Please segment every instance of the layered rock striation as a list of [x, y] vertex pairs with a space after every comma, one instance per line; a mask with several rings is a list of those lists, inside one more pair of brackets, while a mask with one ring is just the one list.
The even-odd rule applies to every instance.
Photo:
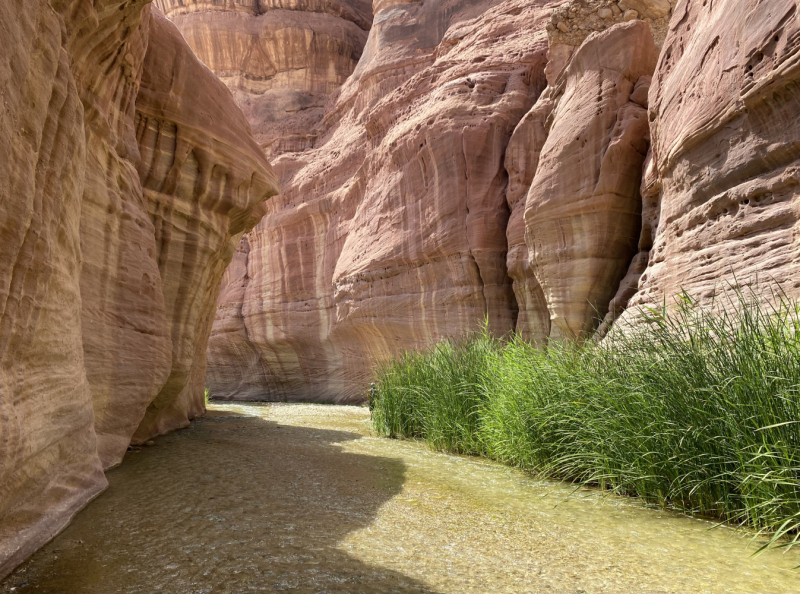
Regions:
[[[794, 2], [697, 3], [668, 0], [573, 0], [523, 8], [510, 2], [375, 4], [376, 17], [359, 64], [328, 108], [308, 151], [284, 151], [276, 160], [285, 191], [238, 252], [236, 266], [229, 271], [210, 343], [208, 385], [218, 398], [347, 400], [362, 398], [374, 361], [474, 329], [484, 317], [497, 335], [513, 330], [537, 342], [603, 334], [628, 306], [659, 303], [685, 288], [707, 299], [727, 280], [759, 277], [777, 281], [792, 295], [795, 258], [793, 168]], [[519, 43], [504, 23], [511, 23], [528, 37]], [[511, 71], [525, 62], [527, 68], [522, 85]]]
[[486, 317], [492, 331], [502, 335], [514, 329], [517, 309], [505, 264], [507, 223], [505, 149], [514, 128], [545, 86], [547, 38], [544, 26], [551, 11], [545, 2], [440, 2], [376, 4], [376, 17], [360, 63], [327, 112], [313, 150], [285, 154], [274, 161], [282, 176], [282, 194], [268, 205], [268, 215], [248, 237], [248, 243], [229, 278], [235, 288], [224, 288], [209, 346], [207, 382], [213, 396], [227, 398], [361, 400], [374, 362], [406, 349], [417, 349], [441, 338], [475, 330]]
[[228, 90], [196, 59], [175, 28], [150, 10], [147, 1], [75, 0], [68, 2], [10, 2], [0, 6], [0, 27], [8, 43], [0, 66], [2, 177], [0, 188], [0, 304], [0, 577], [65, 526], [81, 507], [106, 487], [103, 469], [119, 462], [135, 433], [139, 440], [180, 425], [203, 410], [204, 351], [221, 276], [242, 233], [257, 222], [263, 200], [276, 192], [276, 180]]
[[603, 317], [637, 249], [641, 225], [641, 200], [639, 192], [642, 168], [649, 147], [649, 128], [646, 110], [646, 96], [658, 54], [648, 25], [642, 21], [631, 21], [590, 36], [573, 55], [547, 99], [553, 106], [548, 116], [549, 131], [540, 151], [537, 166], [525, 201], [524, 222], [530, 267], [516, 282], [524, 284], [532, 271], [543, 292], [550, 319], [550, 338], [576, 338], [591, 335]]
[[[364, 398], [374, 364], [397, 353], [474, 330], [484, 321], [496, 336], [515, 331], [539, 343], [603, 334], [620, 315], [629, 320], [639, 306], [660, 305], [684, 289], [705, 303], [729, 282], [779, 284], [789, 297], [800, 296], [798, 232], [798, 30], [797, 1], [581, 0], [562, 2], [507, 0], [375, 2], [373, 16], [366, 2], [300, 0], [156, 1], [177, 27], [142, 0], [9, 1], [0, 5], [0, 28], [6, 42], [0, 70], [0, 393], [0, 576], [45, 542], [106, 485], [102, 470], [119, 462], [129, 444], [184, 425], [204, 410], [204, 384], [219, 398], [356, 401]], [[279, 186], [261, 147], [274, 157], [283, 188], [279, 197], [261, 205]]]
[[241, 0], [222, 2], [155, 0], [155, 4], [176, 24], [198, 57], [228, 85], [251, 124], [256, 138], [270, 157], [289, 151], [304, 150], [312, 145], [315, 137], [313, 129], [324, 113], [323, 108], [329, 96], [341, 86], [353, 71], [361, 55], [372, 21], [372, 4], [365, 0]]
[[705, 4], [684, 2], [678, 5], [655, 74], [649, 99], [653, 147], [642, 193], [650, 207], [643, 248], [649, 250], [649, 264], [641, 277], [634, 306], [659, 304], [684, 289], [702, 301], [708, 301], [731, 282], [773, 288], [777, 282], [790, 297], [800, 295], [798, 278], [800, 191], [798, 134], [799, 30], [798, 6], [794, 0], [781, 0], [769, 3], [726, 1]]
[[263, 201], [277, 191], [277, 184], [265, 155], [251, 136], [247, 121], [237, 108], [228, 89], [199, 62], [173, 24], [159, 16], [154, 16], [141, 84], [136, 103], [136, 132], [141, 157], [138, 168], [148, 212], [155, 231], [155, 252], [152, 258], [157, 261], [171, 342], [171, 360], [169, 374], [138, 427], [133, 441], [140, 442], [158, 434], [187, 425], [191, 419], [204, 411], [205, 354], [223, 274], [243, 233], [253, 227], [264, 214]]
[[[70, 60], [81, 90], [86, 133], [86, 163], [82, 169], [83, 183], [80, 230], [81, 260], [80, 281], [81, 323], [85, 372], [91, 389], [98, 453], [104, 468], [119, 463], [142, 416], [142, 412], [157, 394], [166, 379], [171, 361], [171, 344], [157, 261], [154, 228], [142, 190], [138, 171], [139, 151], [134, 128], [135, 108], [151, 26], [150, 10], [146, 2], [123, 4], [107, 2], [105, 6], [83, 15], [86, 24], [94, 17], [99, 19], [96, 29], [87, 28], [70, 52]], [[120, 39], [120, 31], [127, 31], [127, 36]]]
[[73, 75], [68, 48], [71, 42], [62, 17], [45, 0], [0, 3], [0, 25], [6, 50], [0, 65], [2, 100], [0, 139], [0, 197], [0, 330], [0, 577], [4, 575], [53, 535], [83, 506], [106, 487], [106, 482], [97, 453], [90, 389], [85, 370], [81, 337], [80, 246], [81, 208], [87, 152], [80, 90]]
[[647, 93], [658, 54], [652, 26], [662, 26], [673, 8], [655, 17], [613, 18], [595, 33], [579, 24], [569, 39], [551, 24], [563, 14], [589, 21], [600, 7], [581, 2], [523, 5], [508, 2], [477, 2], [470, 5], [442, 3], [376, 5], [376, 17], [360, 63], [328, 109], [311, 150], [285, 153], [274, 161], [282, 177], [283, 192], [242, 248], [223, 292], [209, 346], [207, 384], [215, 398], [361, 400], [375, 363], [396, 353], [475, 330], [485, 319], [496, 336], [516, 331], [541, 343], [553, 336], [591, 335], [618, 292], [638, 247], [641, 224], [640, 174], [648, 149]]

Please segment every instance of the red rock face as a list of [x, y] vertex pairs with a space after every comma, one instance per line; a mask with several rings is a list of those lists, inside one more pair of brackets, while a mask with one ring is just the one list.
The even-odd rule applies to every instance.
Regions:
[[136, 126], [141, 158], [139, 170], [151, 220], [155, 228], [156, 253], [172, 346], [170, 375], [151, 404], [133, 439], [137, 442], [188, 424], [191, 419], [204, 412], [205, 352], [223, 274], [244, 231], [250, 230], [263, 214], [263, 200], [275, 193], [277, 184], [266, 158], [250, 135], [250, 129], [227, 88], [198, 61], [174, 25], [159, 15], [152, 17], [150, 39], [136, 107]]
[[541, 155], [549, 130], [547, 122], [555, 106], [555, 81], [571, 56], [574, 48], [561, 44], [549, 47], [548, 62], [545, 72], [548, 86], [531, 109], [521, 120], [513, 132], [506, 149], [504, 165], [509, 178], [506, 194], [506, 201], [511, 212], [506, 234], [508, 248], [507, 257], [507, 266], [518, 306], [516, 330], [521, 336], [538, 344], [544, 343], [550, 335], [550, 317], [543, 289], [531, 266], [528, 249], [525, 239], [525, 224], [524, 215], [528, 192], [535, 176]]
[[585, 337], [592, 333], [604, 316], [637, 248], [641, 226], [641, 199], [639, 193], [641, 173], [649, 142], [649, 129], [645, 107], [635, 101], [638, 88], [648, 85], [657, 60], [657, 51], [647, 23], [634, 20], [590, 36], [572, 56], [566, 68], [555, 83], [549, 129], [527, 197], [524, 215], [527, 245], [533, 274], [542, 287], [550, 316], [550, 337]]
[[91, 393], [84, 368], [81, 332], [80, 268], [81, 264], [80, 227], [86, 147], [80, 91], [72, 75], [63, 20], [44, 0], [0, 3], [0, 28], [7, 58], [0, 62], [0, 86], [3, 91], [3, 108], [0, 112], [0, 252], [0, 428], [0, 578], [60, 530], [81, 507], [107, 485], [98, 456], [93, 421]]
[[[90, 36], [74, 41], [70, 59], [77, 78], [86, 82], [81, 86], [87, 144], [83, 194], [81, 204], [81, 250], [83, 259], [81, 273], [82, 328], [85, 370], [91, 388], [99, 455], [104, 468], [120, 462], [147, 406], [157, 394], [167, 377], [171, 360], [171, 343], [156, 255], [155, 232], [142, 191], [137, 166], [139, 155], [133, 123], [136, 96], [138, 92], [150, 26], [149, 7], [142, 1], [115, 13], [109, 11]], [[131, 31], [127, 39], [118, 39], [119, 26]], [[81, 16], [89, 24], [95, 12]], [[95, 36], [101, 36], [102, 43], [91, 43]]]
[[[440, 337], [468, 332], [487, 313], [492, 330], [501, 334], [513, 328], [532, 340], [591, 336], [605, 315], [601, 335], [630, 303], [654, 303], [685, 288], [709, 297], [720, 280], [765, 273], [791, 291], [796, 249], [794, 233], [793, 71], [790, 67], [795, 4], [781, 3], [767, 10], [751, 2], [705, 6], [661, 0], [638, 0], [607, 4], [574, 0], [556, 5], [546, 26], [550, 46], [547, 65], [539, 58], [518, 104], [505, 89], [516, 88], [508, 71], [521, 64], [513, 39], [496, 21], [512, 17], [511, 4], [456, 6], [445, 3], [376, 5], [376, 19], [360, 63], [327, 112], [312, 150], [283, 154], [276, 162], [285, 190], [242, 250], [232, 290], [225, 292], [210, 344], [208, 384], [218, 397], [353, 400], [360, 397], [372, 363], [403, 349], [424, 347]], [[541, 26], [533, 15], [523, 55], [533, 55]], [[491, 35], [498, 54], [476, 50]], [[520, 119], [520, 105], [536, 102]], [[542, 74], [549, 86], [541, 93]]]
[[303, 150], [312, 146], [315, 138], [313, 129], [323, 115], [323, 108], [328, 97], [341, 86], [352, 72], [361, 55], [372, 20], [372, 4], [366, 0], [263, 0], [218, 2], [155, 0], [155, 4], [176, 24], [197, 56], [228, 85], [252, 126], [257, 141], [263, 145], [270, 158], [288, 151]]
[[735, 278], [741, 283], [778, 281], [791, 296], [799, 293], [798, 197], [800, 193], [798, 137], [798, 82], [800, 75], [796, 62], [799, 24], [796, 1], [783, 0], [767, 3], [730, 0], [711, 3], [679, 3], [659, 61], [650, 95], [650, 114], [653, 141], [652, 170], [646, 178], [645, 194], [655, 210], [647, 227], [657, 228], [647, 270], [633, 304], [659, 303], [684, 289], [704, 301]]
[[0, 65], [2, 180], [0, 195], [0, 488], [0, 578], [64, 527], [76, 512], [107, 485], [102, 469], [119, 462], [135, 431], [139, 439], [188, 422], [189, 417], [202, 411], [204, 352], [221, 277], [241, 234], [257, 222], [261, 202], [277, 190], [274, 176], [228, 90], [197, 60], [172, 25], [149, 13], [147, 2], [73, 0], [69, 2], [13, 2], [0, 5], [0, 24], [9, 58]]
[[[208, 385], [214, 396], [236, 398], [362, 400], [373, 362], [405, 349], [417, 349], [441, 338], [477, 329], [485, 317], [496, 334], [509, 332], [515, 327], [516, 305], [505, 265], [507, 223], [505, 149], [514, 127], [545, 86], [546, 40], [543, 23], [549, 14], [544, 3], [436, 3], [376, 5], [376, 18], [361, 61], [328, 113], [314, 150], [282, 156], [274, 162], [282, 177], [283, 193], [268, 206], [269, 214], [249, 237], [246, 270], [229, 276], [245, 288], [224, 292], [209, 349]], [[235, 373], [244, 368], [258, 375], [247, 380], [245, 392]], [[245, 353], [246, 365], [233, 360], [236, 353]], [[235, 321], [242, 298], [240, 323]]]

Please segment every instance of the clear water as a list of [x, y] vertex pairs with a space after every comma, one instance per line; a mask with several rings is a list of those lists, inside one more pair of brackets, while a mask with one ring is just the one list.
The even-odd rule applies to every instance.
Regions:
[[645, 507], [638, 502], [535, 479], [513, 469], [482, 460], [431, 452], [422, 444], [377, 438], [371, 434], [365, 408], [317, 405], [212, 404], [207, 416], [186, 429], [157, 439], [155, 446], [128, 453], [122, 466], [109, 472], [110, 489], [83, 511], [68, 528], [0, 585], [0, 592], [678, 592], [800, 592], [800, 551], [771, 551], [754, 558], [749, 535], [705, 521]]

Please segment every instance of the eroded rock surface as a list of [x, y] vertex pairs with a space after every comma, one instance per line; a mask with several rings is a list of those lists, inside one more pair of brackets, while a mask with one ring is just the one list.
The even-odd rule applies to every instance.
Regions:
[[97, 453], [90, 388], [85, 373], [81, 338], [80, 249], [81, 201], [86, 163], [86, 144], [80, 91], [72, 74], [68, 46], [70, 42], [61, 16], [44, 0], [0, 3], [0, 26], [5, 50], [0, 65], [2, 100], [0, 127], [0, 297], [0, 578], [59, 531], [74, 514], [107, 485]]
[[574, 54], [552, 90], [554, 107], [549, 117], [549, 131], [540, 153], [535, 175], [527, 196], [524, 215], [526, 238], [532, 272], [543, 290], [551, 320], [550, 336], [575, 338], [590, 335], [603, 318], [637, 249], [641, 227], [641, 200], [639, 192], [642, 168], [649, 146], [649, 127], [645, 107], [634, 101], [642, 88], [648, 88], [658, 55], [648, 25], [641, 21], [631, 21], [590, 36]]
[[[225, 290], [209, 349], [208, 386], [216, 397], [241, 397], [241, 382], [234, 377], [239, 365], [259, 372], [251, 353], [261, 358], [261, 382], [249, 379], [246, 396], [269, 399], [362, 400], [373, 362], [405, 349], [416, 349], [442, 338], [475, 330], [487, 315], [491, 329], [499, 335], [514, 329], [517, 308], [506, 266], [505, 148], [513, 129], [544, 88], [547, 40], [544, 25], [551, 11], [546, 2], [441, 2], [377, 4], [375, 20], [360, 63], [326, 116], [314, 149], [301, 153], [287, 153], [274, 162], [282, 177], [283, 193], [268, 205], [269, 214], [249, 236], [246, 273], [230, 274], [232, 282], [245, 284], [243, 292]], [[230, 361], [234, 353], [246, 353], [246, 365]], [[242, 326], [234, 324], [240, 297]]]
[[358, 62], [372, 22], [372, 4], [366, 0], [243, 0], [224, 2], [205, 2], [193, 0], [155, 0], [155, 4], [176, 24], [194, 51], [231, 89], [252, 126], [257, 140], [271, 157], [289, 151], [303, 150], [312, 146], [315, 136], [312, 129], [321, 119], [326, 99], [343, 84]]
[[661, 47], [669, 29], [670, 17], [679, 0], [568, 0], [553, 9], [547, 28], [551, 46], [560, 45], [569, 45], [577, 49], [591, 33], [607, 30], [617, 24], [639, 20], [648, 24], [657, 47]]
[[150, 405], [133, 439], [138, 442], [187, 424], [204, 410], [205, 353], [222, 277], [242, 234], [253, 227], [264, 214], [262, 201], [276, 192], [277, 184], [266, 158], [250, 135], [250, 128], [227, 88], [198, 60], [173, 24], [158, 14], [152, 18], [150, 41], [136, 107], [136, 126], [141, 156], [139, 171], [149, 212], [155, 228], [156, 253], [172, 344], [170, 376]]
[[0, 25], [6, 44], [0, 66], [2, 181], [0, 188], [0, 417], [0, 577], [65, 526], [74, 514], [107, 485], [101, 470], [120, 461], [133, 435], [148, 436], [181, 425], [202, 409], [205, 348], [221, 277], [240, 235], [259, 219], [261, 202], [276, 191], [275, 177], [229, 92], [197, 59], [171, 24], [150, 12], [148, 1], [76, 0], [69, 2], [11, 2], [0, 5]]
[[[81, 290], [83, 347], [86, 373], [91, 388], [99, 455], [104, 468], [119, 463], [142, 417], [143, 411], [158, 393], [167, 377], [171, 360], [171, 344], [156, 253], [155, 232], [142, 191], [137, 166], [139, 155], [134, 128], [134, 111], [150, 29], [150, 12], [146, 2], [128, 4], [106, 2], [108, 6], [83, 16], [87, 23], [93, 15], [101, 21], [75, 44], [69, 55], [82, 93], [87, 146], [81, 207]], [[120, 38], [120, 29], [128, 32], [126, 37]]]
[[760, 3], [753, 0], [726, 0], [707, 4], [683, 2], [677, 7], [672, 28], [664, 45], [650, 95], [650, 115], [653, 139], [652, 166], [645, 194], [652, 204], [649, 227], [657, 226], [649, 262], [633, 304], [659, 304], [683, 289], [706, 301], [729, 282], [780, 284], [789, 295], [800, 295], [798, 223], [800, 215], [800, 157], [799, 86], [800, 24], [795, 0]]
[[[475, 329], [485, 318], [495, 335], [515, 330], [536, 341], [590, 334], [607, 311], [601, 334], [626, 307], [659, 304], [684, 289], [706, 301], [727, 281], [779, 281], [790, 296], [798, 295], [798, 170], [798, 22], [796, 1], [719, 0], [714, 2], [634, 0], [376, 2], [374, 24], [368, 3], [284, 0], [208, 2], [157, 0], [190, 39], [188, 44], [145, 0], [10, 0], [0, 5], [0, 26], [5, 46], [0, 63], [0, 449], [0, 576], [57, 532], [106, 484], [101, 470], [120, 461], [128, 444], [184, 425], [203, 410], [204, 345], [209, 342], [207, 384], [218, 398], [361, 400], [375, 361]], [[258, 143], [274, 154], [284, 193], [261, 207], [278, 186]], [[236, 93], [232, 95], [191, 52], [190, 44]], [[259, 125], [254, 140], [246, 119]], [[266, 211], [264, 221], [238, 241]]]
[[548, 85], [529, 112], [521, 119], [510, 138], [506, 151], [504, 164], [508, 177], [506, 201], [511, 212], [506, 234], [508, 248], [507, 257], [507, 267], [518, 307], [516, 330], [521, 336], [542, 345], [550, 335], [550, 316], [543, 290], [531, 267], [529, 250], [525, 240], [525, 223], [524, 216], [528, 193], [537, 170], [542, 150], [547, 139], [549, 130], [548, 122], [556, 103], [556, 81], [571, 57], [575, 48], [564, 44], [550, 45], [545, 75]]

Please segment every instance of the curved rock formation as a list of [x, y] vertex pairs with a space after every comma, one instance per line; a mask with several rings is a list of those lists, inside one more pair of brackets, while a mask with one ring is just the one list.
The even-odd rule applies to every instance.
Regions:
[[[506, 269], [505, 147], [516, 124], [545, 87], [546, 39], [544, 24], [550, 12], [544, 3], [439, 1], [424, 3], [377, 3], [376, 19], [358, 66], [326, 116], [314, 150], [283, 155], [274, 162], [282, 177], [283, 194], [269, 204], [269, 214], [248, 237], [247, 270], [229, 276], [246, 287], [224, 293], [209, 346], [208, 386], [215, 397], [275, 399], [362, 400], [375, 361], [402, 350], [419, 348], [441, 338], [475, 330], [487, 315], [491, 329], [501, 335], [515, 327], [516, 305]], [[235, 373], [244, 368], [260, 377], [247, 379], [245, 392]], [[231, 359], [243, 352], [246, 364]]]
[[[170, 328], [166, 315], [157, 260], [154, 229], [142, 191], [137, 166], [139, 155], [134, 128], [134, 111], [150, 29], [149, 7], [142, 1], [116, 11], [98, 10], [96, 18], [105, 18], [94, 32], [85, 34], [70, 53], [76, 80], [86, 82], [81, 85], [87, 149], [81, 212], [81, 288], [83, 345], [86, 374], [91, 388], [99, 455], [104, 468], [120, 462], [141, 419], [143, 411], [158, 393], [167, 377], [171, 360]], [[129, 31], [127, 38], [118, 39], [121, 27]], [[91, 13], [83, 17], [90, 23]]]
[[0, 62], [0, 85], [4, 109], [0, 110], [0, 251], [0, 432], [0, 578], [6, 575], [18, 563], [58, 532], [82, 506], [107, 485], [97, 453], [90, 390], [86, 377], [81, 339], [80, 248], [81, 201], [87, 153], [80, 91], [73, 77], [64, 20], [43, 0], [0, 4], [0, 28], [8, 58]]
[[277, 182], [229, 91], [196, 59], [171, 23], [150, 13], [147, 1], [79, 0], [54, 3], [37, 0], [0, 5], [0, 30], [5, 34], [7, 58], [0, 63], [2, 182], [0, 186], [0, 414], [0, 578], [65, 526], [76, 512], [107, 485], [101, 470], [120, 461], [135, 431], [138, 439], [187, 423], [189, 417], [202, 411], [205, 349], [221, 277], [241, 234], [258, 222], [261, 202], [276, 191]]
[[[537, 341], [590, 334], [607, 311], [600, 335], [628, 305], [659, 304], [683, 289], [704, 300], [713, 297], [725, 280], [780, 282], [790, 296], [800, 294], [798, 99], [800, 36], [796, 1], [570, 0], [566, 2], [507, 0], [376, 1], [374, 23], [364, 0], [159, 0], [211, 68], [225, 77], [236, 97], [196, 58], [176, 28], [141, 0], [13, 0], [0, 4], [0, 28], [6, 45], [0, 67], [0, 362], [0, 577], [59, 530], [107, 484], [101, 470], [120, 461], [128, 444], [186, 424], [202, 411], [206, 342], [209, 346], [207, 384], [218, 398], [361, 400], [375, 361], [475, 329], [484, 319], [496, 335], [516, 330]], [[260, 204], [278, 184], [235, 99], [244, 106], [262, 141], [275, 156], [285, 191], [265, 207]], [[266, 219], [239, 241], [266, 211]]]
[[649, 129], [645, 107], [635, 101], [642, 88], [648, 87], [658, 54], [647, 24], [642, 21], [632, 21], [590, 36], [575, 53], [556, 83], [550, 127], [527, 198], [525, 210], [526, 241], [533, 272], [543, 289], [551, 319], [550, 337], [577, 337], [589, 335], [603, 318], [637, 248], [641, 226], [641, 201], [639, 193], [642, 167], [648, 149]]
[[508, 248], [507, 265], [519, 311], [515, 330], [524, 338], [540, 344], [544, 343], [550, 334], [550, 316], [543, 290], [531, 267], [528, 247], [525, 240], [525, 226], [524, 215], [528, 192], [537, 170], [541, 153], [548, 136], [549, 127], [547, 122], [555, 106], [555, 82], [573, 53], [573, 47], [562, 44], [550, 46], [545, 74], [548, 86], [531, 109], [521, 120], [513, 132], [506, 149], [504, 166], [509, 177], [506, 195], [506, 201], [511, 212], [506, 234]]
[[250, 129], [242, 113], [236, 107], [229, 90], [198, 61], [173, 24], [159, 16], [152, 19], [150, 41], [136, 107], [136, 125], [141, 157], [139, 172], [155, 234], [156, 253], [172, 346], [171, 370], [166, 382], [150, 405], [134, 437], [136, 443], [178, 427], [187, 426], [190, 420], [204, 411], [205, 354], [223, 274], [243, 233], [253, 227], [264, 214], [262, 202], [276, 191], [276, 182], [264, 155], [250, 135]]
[[724, 0], [706, 4], [683, 2], [678, 6], [660, 58], [650, 94], [650, 113], [653, 141], [653, 172], [647, 177], [657, 230], [648, 266], [632, 304], [660, 304], [683, 289], [706, 301], [729, 282], [751, 283], [758, 280], [770, 286], [776, 280], [790, 296], [799, 294], [800, 243], [797, 232], [800, 219], [800, 157], [799, 86], [800, 21], [795, 0], [779, 0], [765, 4], [750, 0]]
[[329, 95], [338, 89], [353, 71], [360, 57], [372, 20], [372, 4], [366, 0], [239, 0], [224, 2], [205, 2], [193, 0], [155, 0], [155, 4], [175, 23], [199, 58], [228, 85], [252, 126], [257, 140], [266, 150], [269, 156], [309, 148], [315, 139], [312, 129], [322, 117], [324, 105]]

